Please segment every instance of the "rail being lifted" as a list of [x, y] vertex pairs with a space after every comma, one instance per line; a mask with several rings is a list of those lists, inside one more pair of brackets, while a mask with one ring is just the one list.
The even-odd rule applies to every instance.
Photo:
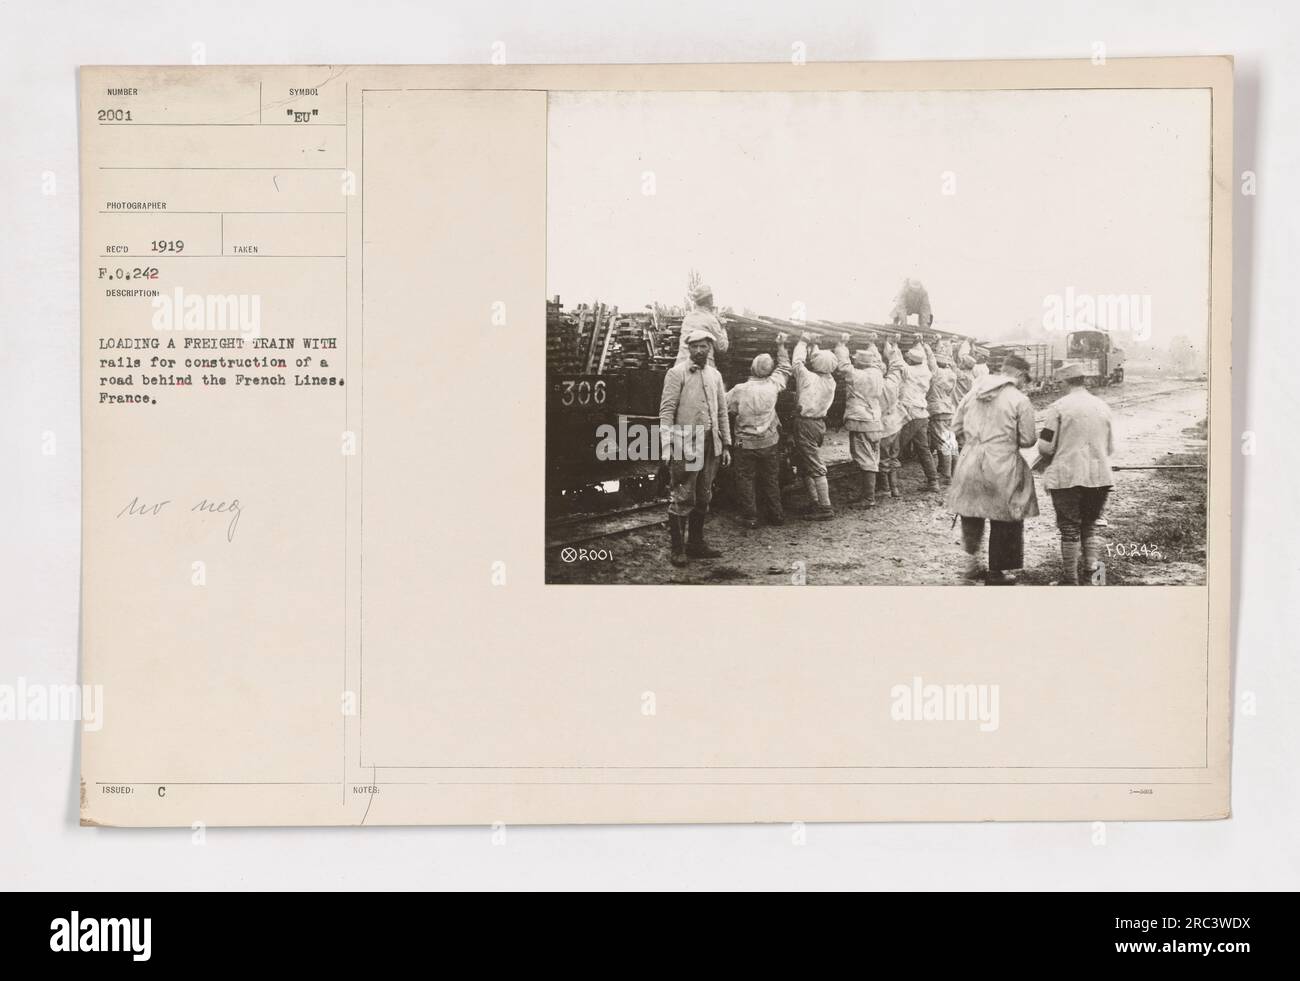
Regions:
[[[769, 317], [754, 318], [725, 313], [718, 316], [727, 330], [731, 345], [731, 360], [744, 359], [739, 367], [747, 374], [750, 359], [757, 354], [774, 350], [776, 335], [783, 332], [788, 335], [787, 347], [792, 348], [803, 333], [809, 334], [823, 347], [837, 343], [841, 334], [848, 334], [847, 346], [852, 353], [871, 344], [890, 340], [901, 346], [909, 346], [919, 338], [933, 345], [944, 340], [954, 348], [964, 342], [969, 344], [974, 354], [987, 357], [991, 349], [989, 345], [964, 335], [927, 326], [856, 322], [810, 321], [795, 321]], [[734, 381], [723, 370], [729, 386], [745, 379], [740, 377]]]
[[[667, 371], [676, 357], [684, 312], [648, 304], [642, 311], [626, 313], [598, 301], [565, 312], [558, 295], [547, 303], [547, 371], [561, 376], [584, 377], [644, 370]], [[970, 343], [974, 353], [987, 356], [992, 346], [964, 335], [927, 326], [817, 320], [797, 321], [765, 316], [752, 317], [723, 311], [717, 315], [730, 336], [731, 350], [715, 359], [729, 386], [745, 379], [750, 361], [755, 354], [774, 351], [776, 336], [784, 331], [788, 336], [787, 346], [792, 348], [802, 333], [809, 333], [825, 347], [837, 342], [841, 334], [847, 334], [850, 351], [887, 339], [905, 345], [920, 337], [930, 342]]]

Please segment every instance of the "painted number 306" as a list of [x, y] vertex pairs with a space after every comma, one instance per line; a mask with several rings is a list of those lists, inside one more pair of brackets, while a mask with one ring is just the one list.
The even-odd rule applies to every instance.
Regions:
[[593, 383], [587, 380], [562, 382], [562, 392], [561, 401], [563, 406], [595, 404], [599, 405], [604, 403], [606, 399], [606, 383], [600, 379]]

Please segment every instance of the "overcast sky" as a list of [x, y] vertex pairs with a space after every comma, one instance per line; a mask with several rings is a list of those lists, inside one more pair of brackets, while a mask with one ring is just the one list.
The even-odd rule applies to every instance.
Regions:
[[1203, 90], [836, 93], [551, 93], [549, 111], [548, 208], [548, 295], [560, 294], [567, 308], [593, 299], [637, 310], [652, 301], [680, 304], [689, 268], [698, 268], [721, 304], [789, 318], [794, 303], [804, 303], [809, 319], [885, 321], [904, 276], [918, 277], [930, 291], [937, 326], [988, 338], [1009, 337], [1042, 320], [1045, 295], [1075, 292], [1150, 295], [1153, 344], [1185, 333], [1203, 348], [1208, 325], [1209, 95]]

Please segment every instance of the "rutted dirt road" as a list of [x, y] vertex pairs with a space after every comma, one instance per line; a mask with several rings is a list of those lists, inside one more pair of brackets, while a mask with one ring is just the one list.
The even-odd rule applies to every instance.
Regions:
[[[795, 516], [806, 500], [801, 491], [788, 496], [785, 526], [742, 529], [727, 510], [709, 516], [709, 543], [725, 552], [721, 559], [693, 561], [680, 571], [669, 564], [667, 526], [659, 523], [583, 541], [573, 559], [558, 546], [546, 548], [549, 583], [792, 583], [802, 578], [807, 584], [961, 584], [959, 532], [941, 494], [925, 494], [919, 465], [909, 462], [900, 473], [900, 498], [879, 497], [880, 505], [871, 511], [840, 506], [854, 490], [844, 469], [832, 473], [832, 501], [838, 513], [830, 522], [808, 522]], [[1109, 525], [1103, 533], [1108, 584], [1203, 584], [1205, 580], [1205, 469], [1205, 427], [1207, 390], [1204, 382], [1134, 376], [1123, 385], [1098, 392], [1113, 406], [1117, 438], [1115, 466], [1190, 465], [1191, 469], [1118, 470], [1106, 514]], [[1024, 584], [1051, 584], [1059, 575], [1058, 540], [1050, 496], [1038, 480], [1039, 517], [1026, 522]]]

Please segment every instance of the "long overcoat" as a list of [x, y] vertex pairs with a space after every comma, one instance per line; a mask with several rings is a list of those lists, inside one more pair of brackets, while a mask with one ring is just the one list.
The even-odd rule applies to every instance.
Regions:
[[976, 380], [971, 390], [958, 406], [951, 425], [954, 433], [965, 438], [963, 447], [955, 467], [947, 501], [948, 507], [959, 515], [1006, 521], [1020, 521], [1039, 514], [1032, 472], [1019, 450], [1036, 444], [1034, 408], [1028, 397], [1017, 388], [1009, 378], [999, 375], [988, 375]]

